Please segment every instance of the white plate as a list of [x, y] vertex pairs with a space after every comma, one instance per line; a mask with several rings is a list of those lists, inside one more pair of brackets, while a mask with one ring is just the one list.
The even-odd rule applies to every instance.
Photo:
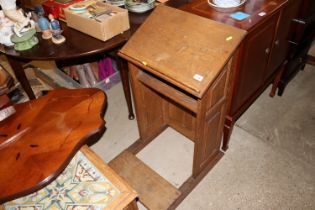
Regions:
[[207, 0], [209, 5], [216, 9], [229, 9], [238, 7], [244, 4], [247, 0]]

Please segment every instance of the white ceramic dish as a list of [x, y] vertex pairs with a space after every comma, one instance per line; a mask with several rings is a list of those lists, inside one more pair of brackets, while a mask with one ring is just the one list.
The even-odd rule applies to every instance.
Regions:
[[155, 4], [155, 0], [149, 0], [145, 3], [146, 2], [137, 2], [127, 1], [125, 4], [126, 9], [128, 9], [128, 11], [136, 13], [143, 13], [152, 9], [153, 7], [154, 9]]
[[241, 1], [233, 0], [207, 0], [209, 5], [215, 9], [221, 12], [227, 12], [232, 11], [238, 7], [239, 7], [244, 4], [247, 0], [239, 0]]

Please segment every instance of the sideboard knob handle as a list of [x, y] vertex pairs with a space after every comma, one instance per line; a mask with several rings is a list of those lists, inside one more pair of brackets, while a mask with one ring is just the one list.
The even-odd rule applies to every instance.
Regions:
[[267, 48], [265, 51], [266, 54], [268, 55], [270, 52], [270, 48]]

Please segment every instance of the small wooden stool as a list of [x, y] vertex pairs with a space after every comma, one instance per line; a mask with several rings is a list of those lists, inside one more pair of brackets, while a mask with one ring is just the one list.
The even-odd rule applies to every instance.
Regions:
[[6, 203], [0, 206], [0, 210], [23, 209], [67, 209], [104, 209], [113, 210], [111, 209], [138, 210], [135, 200], [138, 194], [99, 157], [91, 150], [87, 146], [83, 146], [76, 154], [64, 171], [60, 174], [58, 178], [48, 185], [40, 190], [31, 194]]

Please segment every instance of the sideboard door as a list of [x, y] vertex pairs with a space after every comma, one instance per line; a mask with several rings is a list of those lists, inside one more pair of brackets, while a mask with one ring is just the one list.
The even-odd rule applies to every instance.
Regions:
[[265, 69], [267, 68], [268, 61], [271, 51], [272, 44], [274, 37], [274, 33], [277, 23], [278, 17], [278, 13], [270, 17], [270, 21], [267, 21], [253, 31], [247, 38], [244, 44], [244, 49], [243, 55], [241, 60], [241, 64], [240, 71], [238, 76], [239, 80], [237, 81], [236, 88], [236, 94], [232, 103], [232, 113], [234, 114], [245, 102], [249, 98], [260, 88], [263, 82], [264, 78]]

